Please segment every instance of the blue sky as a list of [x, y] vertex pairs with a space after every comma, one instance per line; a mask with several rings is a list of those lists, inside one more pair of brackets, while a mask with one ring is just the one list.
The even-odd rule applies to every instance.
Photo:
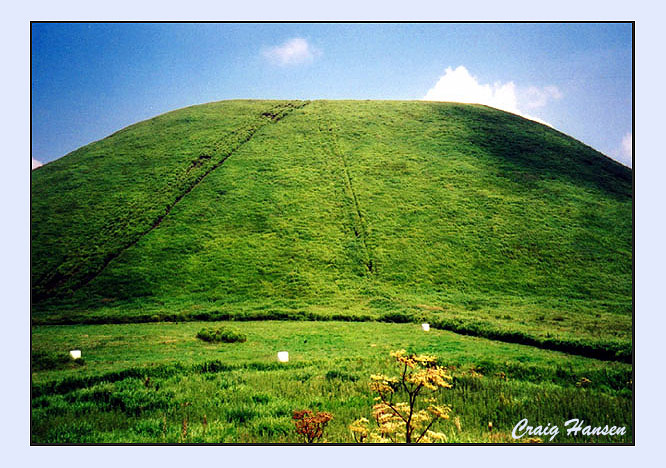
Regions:
[[632, 24], [206, 24], [32, 24], [32, 157], [38, 164], [52, 161], [83, 145], [102, 138], [127, 125], [181, 107], [218, 100], [242, 98], [313, 99], [427, 99], [485, 103], [549, 124], [629, 166], [631, 162], [632, 120]]

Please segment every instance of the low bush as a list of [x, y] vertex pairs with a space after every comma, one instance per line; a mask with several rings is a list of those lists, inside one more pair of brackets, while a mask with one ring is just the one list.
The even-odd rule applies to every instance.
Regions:
[[77, 359], [73, 359], [67, 352], [58, 353], [34, 352], [31, 357], [33, 371], [54, 370], [80, 366], [84, 365], [85, 361], [81, 358]]
[[378, 321], [382, 322], [393, 323], [407, 323], [414, 322], [415, 318], [408, 314], [404, 312], [395, 311], [397, 312], [390, 312], [383, 314], [379, 317]]
[[292, 418], [295, 425], [295, 431], [302, 437], [304, 442], [311, 444], [322, 440], [326, 426], [333, 418], [332, 414], [327, 412], [318, 412], [315, 414], [309, 409], [303, 410], [294, 410]]
[[197, 337], [198, 338], [204, 341], [213, 343], [226, 342], [224, 343], [245, 342], [248, 338], [242, 334], [226, 328], [222, 327], [217, 329], [209, 328], [205, 328], [198, 332]]

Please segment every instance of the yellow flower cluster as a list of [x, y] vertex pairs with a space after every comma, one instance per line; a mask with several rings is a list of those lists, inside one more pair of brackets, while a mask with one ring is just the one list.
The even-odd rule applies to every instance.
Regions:
[[402, 349], [390, 353], [392, 357], [395, 357], [398, 362], [405, 364], [410, 368], [414, 368], [417, 366], [421, 366], [428, 367], [434, 365], [436, 365], [437, 361], [436, 357], [427, 355], [408, 355], [406, 350]]
[[431, 390], [436, 390], [439, 388], [450, 388], [452, 387], [451, 383], [452, 379], [451, 375], [443, 368], [437, 366], [435, 367], [430, 367], [419, 370], [406, 375], [405, 378], [406, 382], [417, 385], [421, 385]]
[[[434, 396], [438, 390], [452, 388], [452, 378], [447, 369], [437, 365], [437, 360], [434, 356], [409, 354], [404, 350], [399, 350], [391, 353], [401, 368], [401, 376], [392, 378], [382, 374], [371, 375], [370, 389], [378, 394], [372, 413], [377, 426], [375, 430], [368, 429], [368, 419], [361, 418], [353, 422], [349, 428], [357, 442], [423, 442], [430, 443], [446, 441], [446, 436], [442, 433], [430, 430], [437, 421], [449, 419], [452, 407], [435, 404], [437, 400]], [[393, 397], [399, 393], [406, 394], [409, 402], [394, 402]], [[418, 399], [424, 396], [424, 390], [431, 391], [431, 397]], [[424, 409], [418, 409], [417, 400], [421, 402], [420, 406], [429, 405]]]
[[442, 406], [432, 405], [427, 408], [428, 412], [433, 415], [439, 418], [444, 419], [449, 419], [449, 415], [452, 410], [450, 406]]
[[373, 375], [371, 377], [370, 389], [380, 394], [385, 393], [393, 393], [399, 381], [395, 378], [392, 378], [379, 374]]
[[409, 404], [401, 402], [394, 405], [390, 405], [384, 402], [380, 402], [373, 406], [373, 417], [377, 423], [379, 435], [385, 439], [395, 442], [405, 433], [406, 423], [401, 415], [409, 410]]
[[419, 442], [424, 443], [431, 443], [446, 442], [447, 438], [445, 434], [438, 432], [428, 430]]
[[369, 423], [368, 419], [361, 417], [353, 422], [349, 427], [349, 428], [353, 435], [356, 442], [363, 443], [367, 439], [369, 434], [368, 423]]

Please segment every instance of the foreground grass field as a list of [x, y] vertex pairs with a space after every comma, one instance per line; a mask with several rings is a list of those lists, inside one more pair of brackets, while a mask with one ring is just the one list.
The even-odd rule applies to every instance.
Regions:
[[[368, 386], [370, 374], [394, 372], [388, 352], [399, 349], [435, 355], [443, 365], [451, 367], [455, 386], [441, 395], [441, 402], [453, 406], [452, 418], [438, 428], [452, 442], [513, 442], [509, 433], [518, 421], [527, 417], [533, 425], [562, 424], [570, 418], [580, 418], [588, 424], [626, 426], [627, 434], [621, 437], [567, 437], [563, 430], [552, 442], [632, 442], [632, 380], [631, 365], [602, 361], [435, 330], [424, 332], [415, 324], [268, 321], [222, 323], [247, 336], [247, 342], [210, 344], [197, 339], [196, 334], [211, 322], [104, 325], [37, 326], [33, 331], [33, 371], [32, 434], [34, 443], [147, 442], [299, 443], [291, 418], [293, 410], [309, 408], [334, 414], [325, 438], [332, 443], [354, 443], [347, 426], [360, 416], [370, 418], [373, 396]], [[43, 358], [65, 353], [70, 349], [82, 349], [84, 365]], [[286, 350], [291, 354], [289, 363], [276, 363], [276, 352]]]

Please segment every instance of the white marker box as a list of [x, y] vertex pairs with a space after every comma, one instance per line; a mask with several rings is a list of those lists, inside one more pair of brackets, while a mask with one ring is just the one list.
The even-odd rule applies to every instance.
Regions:
[[288, 362], [289, 360], [289, 353], [286, 351], [282, 351], [277, 353], [277, 358], [279, 362]]
[[428, 331], [430, 330], [430, 325], [427, 323], [422, 323], [421, 328], [422, 326], [422, 330], [427, 332]]
[[69, 353], [70, 357], [73, 359], [80, 359], [81, 357], [81, 350], [71, 350]]

